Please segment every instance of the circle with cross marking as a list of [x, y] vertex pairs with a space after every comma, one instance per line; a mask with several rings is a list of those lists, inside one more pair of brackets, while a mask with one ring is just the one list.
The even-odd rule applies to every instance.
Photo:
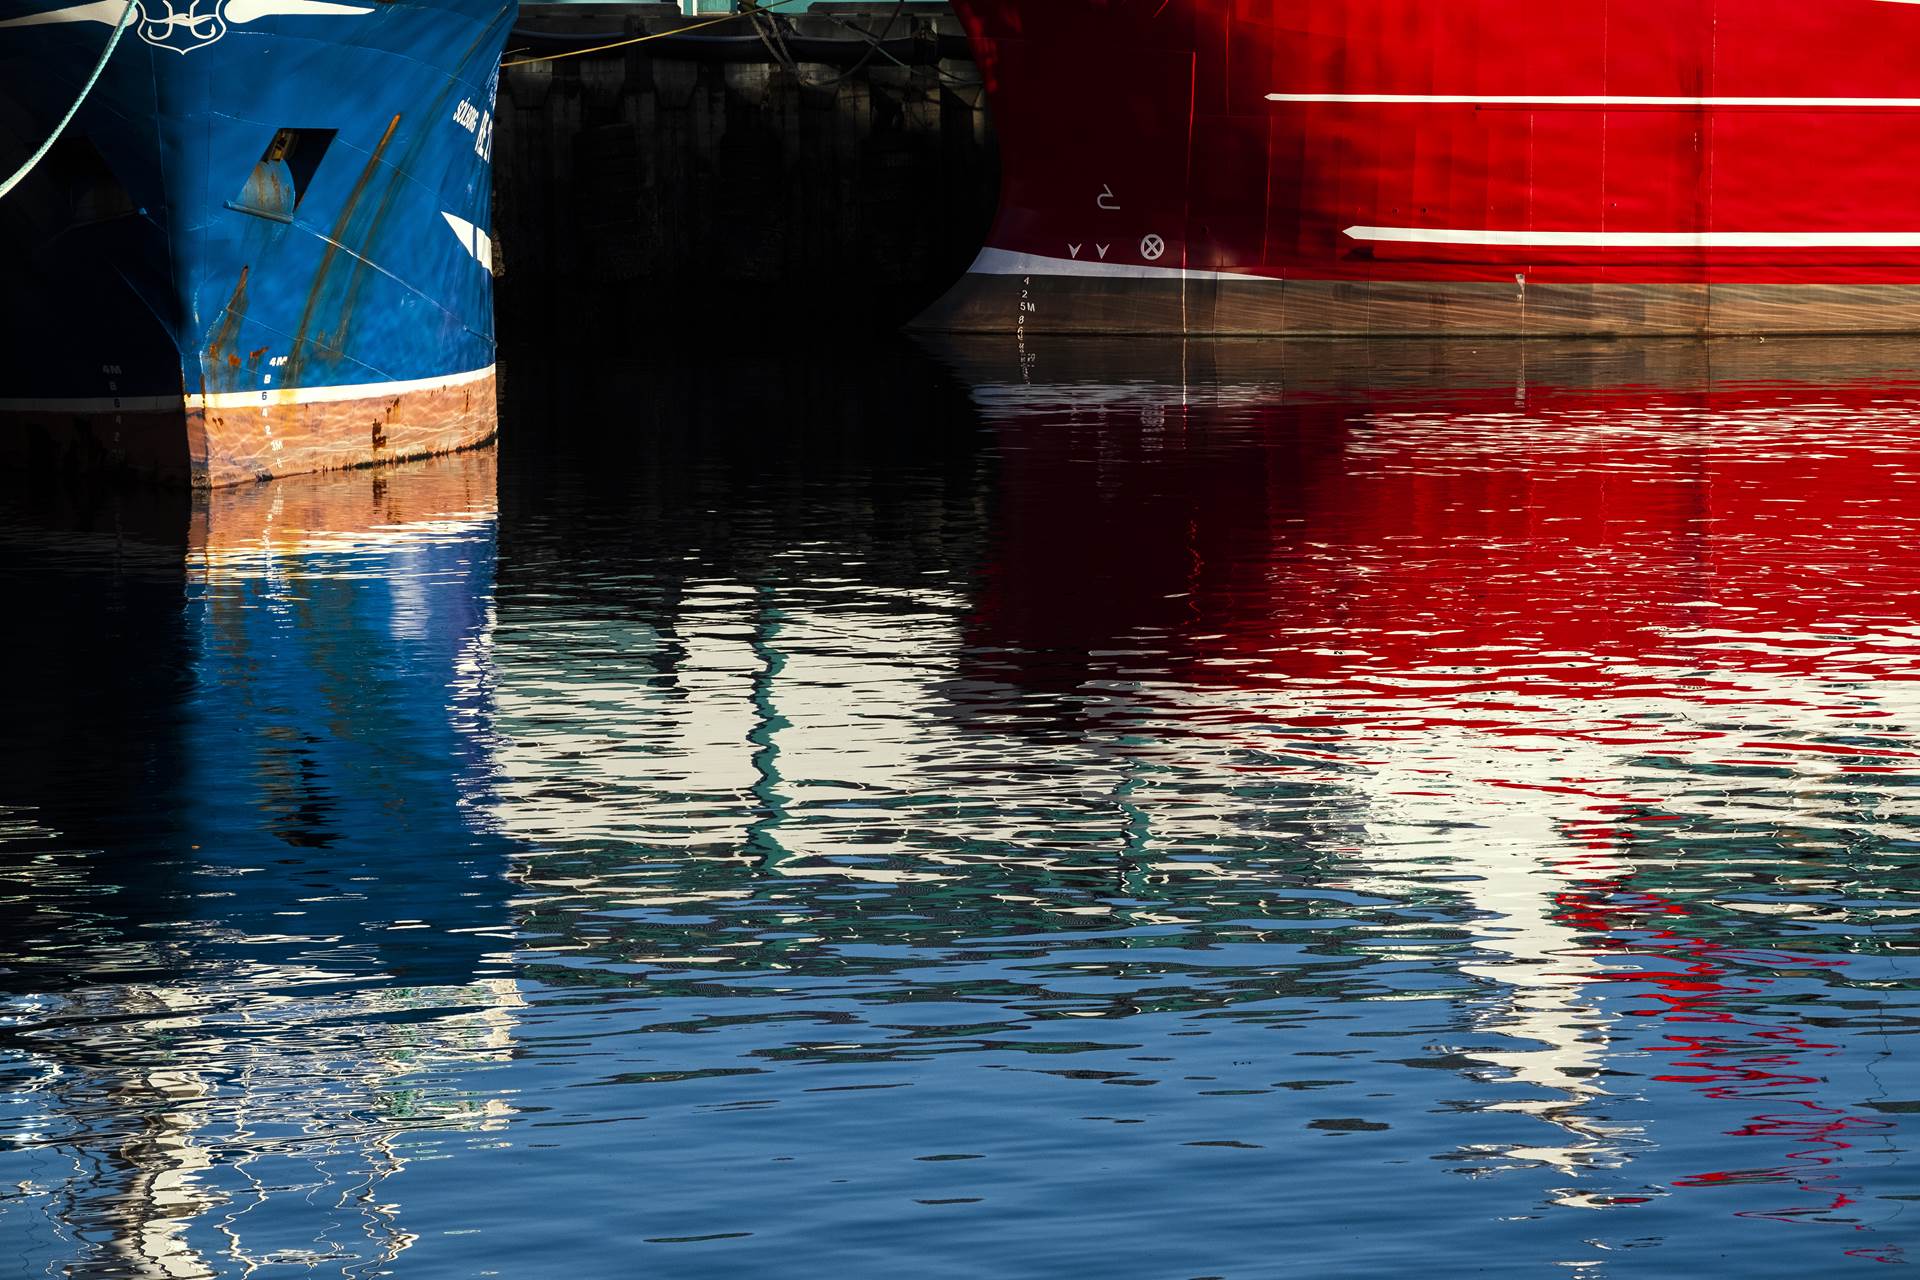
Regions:
[[1153, 261], [1162, 257], [1166, 248], [1163, 238], [1157, 234], [1147, 234], [1140, 243], [1140, 252], [1143, 258], [1149, 261]]

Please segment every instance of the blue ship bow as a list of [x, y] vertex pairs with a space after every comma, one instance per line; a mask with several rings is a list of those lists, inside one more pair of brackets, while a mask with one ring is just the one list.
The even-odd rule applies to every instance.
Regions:
[[[493, 433], [490, 139], [499, 54], [517, 7], [494, 0], [190, 0], [137, 0], [134, 18], [93, 92], [43, 165], [0, 206], [0, 427], [16, 445], [97, 453], [209, 485], [459, 448]], [[0, 0], [0, 171], [9, 170], [42, 141], [82, 87], [125, 8], [122, 0]]]

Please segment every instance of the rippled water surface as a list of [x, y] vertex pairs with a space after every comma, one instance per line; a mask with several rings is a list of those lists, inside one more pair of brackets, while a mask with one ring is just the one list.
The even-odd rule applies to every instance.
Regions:
[[505, 441], [496, 453], [184, 499], [41, 484], [0, 508], [8, 692], [0, 780], [0, 1276], [222, 1276], [1831, 1276], [1920, 1260], [1920, 346], [1192, 346], [1134, 343], [511, 369]]

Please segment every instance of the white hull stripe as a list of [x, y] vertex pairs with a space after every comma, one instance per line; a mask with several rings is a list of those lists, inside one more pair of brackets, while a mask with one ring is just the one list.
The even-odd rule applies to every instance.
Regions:
[[1343, 232], [1351, 239], [1366, 242], [1501, 247], [1591, 248], [1770, 249], [1838, 249], [1847, 248], [1920, 249], [1920, 231], [1878, 232], [1631, 232], [1496, 230], [1368, 226], [1351, 226]]
[[268, 407], [384, 399], [407, 394], [455, 388], [492, 378], [496, 366], [491, 366], [456, 374], [402, 381], [296, 388], [263, 388], [257, 391], [167, 396], [63, 398], [0, 398], [0, 411], [52, 411], [82, 413], [137, 412]]
[[1277, 282], [1268, 277], [1242, 273], [1081, 260], [987, 248], [982, 250], [969, 269], [970, 274], [1011, 276], [1031, 275], [1120, 279], [1193, 280], [1229, 280], [1255, 282]]
[[1768, 108], [1920, 109], [1920, 97], [1674, 96], [1602, 95], [1491, 95], [1339, 93], [1269, 93], [1266, 99], [1278, 103], [1318, 103], [1380, 105], [1463, 105], [1529, 107], [1569, 107]]

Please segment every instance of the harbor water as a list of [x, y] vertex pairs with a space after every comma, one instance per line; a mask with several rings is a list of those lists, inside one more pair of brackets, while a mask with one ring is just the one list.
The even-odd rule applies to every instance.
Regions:
[[0, 741], [0, 1276], [123, 1277], [1496, 1277], [1847, 1276], [1920, 1259], [1920, 799], [1920, 348], [1910, 343], [1050, 343], [1029, 338], [508, 359], [498, 446], [424, 462], [197, 494], [41, 482], [0, 504], [9, 714]]

